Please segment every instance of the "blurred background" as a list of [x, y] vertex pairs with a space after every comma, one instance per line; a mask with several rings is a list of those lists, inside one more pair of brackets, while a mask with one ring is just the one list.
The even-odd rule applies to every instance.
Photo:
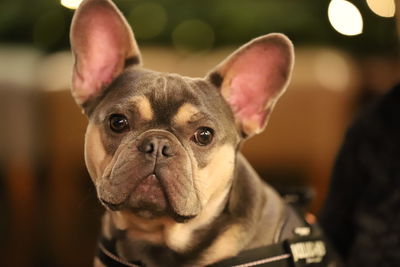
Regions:
[[[331, 168], [346, 127], [359, 110], [400, 81], [399, 45], [396, 30], [395, 10], [400, 8], [393, 0], [205, 0], [115, 0], [133, 28], [142, 52], [145, 67], [160, 71], [175, 72], [185, 75], [200, 77], [240, 45], [257, 36], [272, 32], [282, 32], [289, 36], [295, 44], [296, 60], [292, 82], [287, 92], [276, 107], [266, 131], [246, 142], [242, 151], [265, 179], [283, 192], [298, 188], [309, 188], [313, 194], [313, 199], [308, 208], [311, 212], [318, 212], [327, 190]], [[0, 266], [91, 266], [102, 209], [96, 199], [96, 195], [85, 168], [83, 156], [83, 142], [86, 120], [70, 96], [69, 87], [73, 61], [69, 49], [68, 33], [71, 19], [79, 0], [0, 0]]]

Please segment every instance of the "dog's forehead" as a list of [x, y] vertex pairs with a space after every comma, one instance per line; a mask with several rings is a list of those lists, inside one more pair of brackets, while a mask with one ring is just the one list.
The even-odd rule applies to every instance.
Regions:
[[101, 102], [99, 111], [106, 112], [116, 106], [127, 108], [135, 107], [142, 118], [146, 120], [152, 120], [158, 124], [182, 123], [189, 120], [197, 114], [203, 114], [210, 118], [219, 116], [223, 112], [228, 112], [218, 91], [211, 83], [203, 79], [198, 79], [180, 76], [176, 74], [162, 73], [140, 69], [132, 69], [125, 72], [119, 77], [114, 82], [107, 91]]
[[187, 78], [172, 74], [156, 73], [150, 76], [153, 77], [145, 76], [143, 77], [142, 82], [140, 82], [135, 85], [137, 88], [136, 92], [145, 96], [148, 100], [154, 113], [154, 117], [153, 119], [163, 124], [172, 122], [177, 115], [183, 112], [187, 113], [190, 112], [190, 107], [194, 110], [201, 111], [203, 107], [205, 100], [203, 99], [201, 91], [206, 89], [207, 85], [204, 81]]

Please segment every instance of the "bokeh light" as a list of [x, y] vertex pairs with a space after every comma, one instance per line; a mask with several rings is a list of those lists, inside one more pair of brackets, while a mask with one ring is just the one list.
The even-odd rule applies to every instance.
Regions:
[[367, 3], [370, 9], [376, 14], [382, 17], [393, 17], [395, 14], [395, 1], [393, 0], [367, 0]]
[[355, 5], [347, 1], [343, 0], [332, 0], [329, 5], [328, 10], [328, 14], [329, 20], [333, 28], [341, 34], [350, 36], [357, 35], [361, 34], [363, 30], [363, 20], [360, 12]]
[[164, 29], [166, 25], [167, 21], [167, 14], [164, 7], [158, 4], [154, 3], [144, 3], [135, 7], [129, 14], [128, 19], [133, 28], [135, 35], [138, 39], [150, 39], [160, 34]]
[[351, 77], [351, 73], [348, 61], [346, 59], [342, 54], [337, 51], [327, 49], [323, 49], [316, 52], [316, 56], [314, 60], [313, 68], [315, 75], [315, 77], [319, 84], [324, 88], [337, 91], [341, 91], [349, 88]]
[[77, 9], [80, 4], [83, 0], [61, 0], [61, 5], [62, 5], [67, 8], [72, 9]]
[[176, 27], [172, 33], [172, 40], [174, 45], [179, 51], [188, 52], [196, 52], [208, 50], [213, 47], [214, 39], [214, 31], [212, 27], [204, 21], [195, 19], [191, 20], [187, 20], [183, 22]]

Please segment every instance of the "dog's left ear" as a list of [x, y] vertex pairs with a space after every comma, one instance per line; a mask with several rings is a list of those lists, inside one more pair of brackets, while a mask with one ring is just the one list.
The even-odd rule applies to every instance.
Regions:
[[111, 0], [84, 0], [75, 13], [73, 19], [70, 34], [71, 47], [75, 57], [75, 63], [73, 71], [72, 88], [72, 92], [75, 99], [78, 104], [83, 105], [94, 97], [98, 96], [105, 87], [111, 83], [113, 79], [119, 75], [127, 65], [136, 64], [140, 64], [140, 53], [135, 40], [132, 30], [121, 13]]
[[236, 121], [245, 137], [253, 135], [262, 131], [266, 125], [270, 114], [276, 102], [285, 90], [291, 75], [294, 58], [293, 46], [289, 39], [284, 35], [275, 33], [263, 36], [255, 39], [237, 50], [208, 74], [207, 78], [220, 89], [222, 95], [231, 107], [235, 117]]

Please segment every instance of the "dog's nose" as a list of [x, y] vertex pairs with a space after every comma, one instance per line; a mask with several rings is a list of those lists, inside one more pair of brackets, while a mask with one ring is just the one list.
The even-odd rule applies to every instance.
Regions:
[[166, 137], [160, 136], [151, 136], [146, 138], [139, 144], [138, 149], [140, 151], [143, 153], [150, 155], [154, 157], [170, 157], [174, 155], [175, 154], [174, 150], [173, 145], [170, 140]]

